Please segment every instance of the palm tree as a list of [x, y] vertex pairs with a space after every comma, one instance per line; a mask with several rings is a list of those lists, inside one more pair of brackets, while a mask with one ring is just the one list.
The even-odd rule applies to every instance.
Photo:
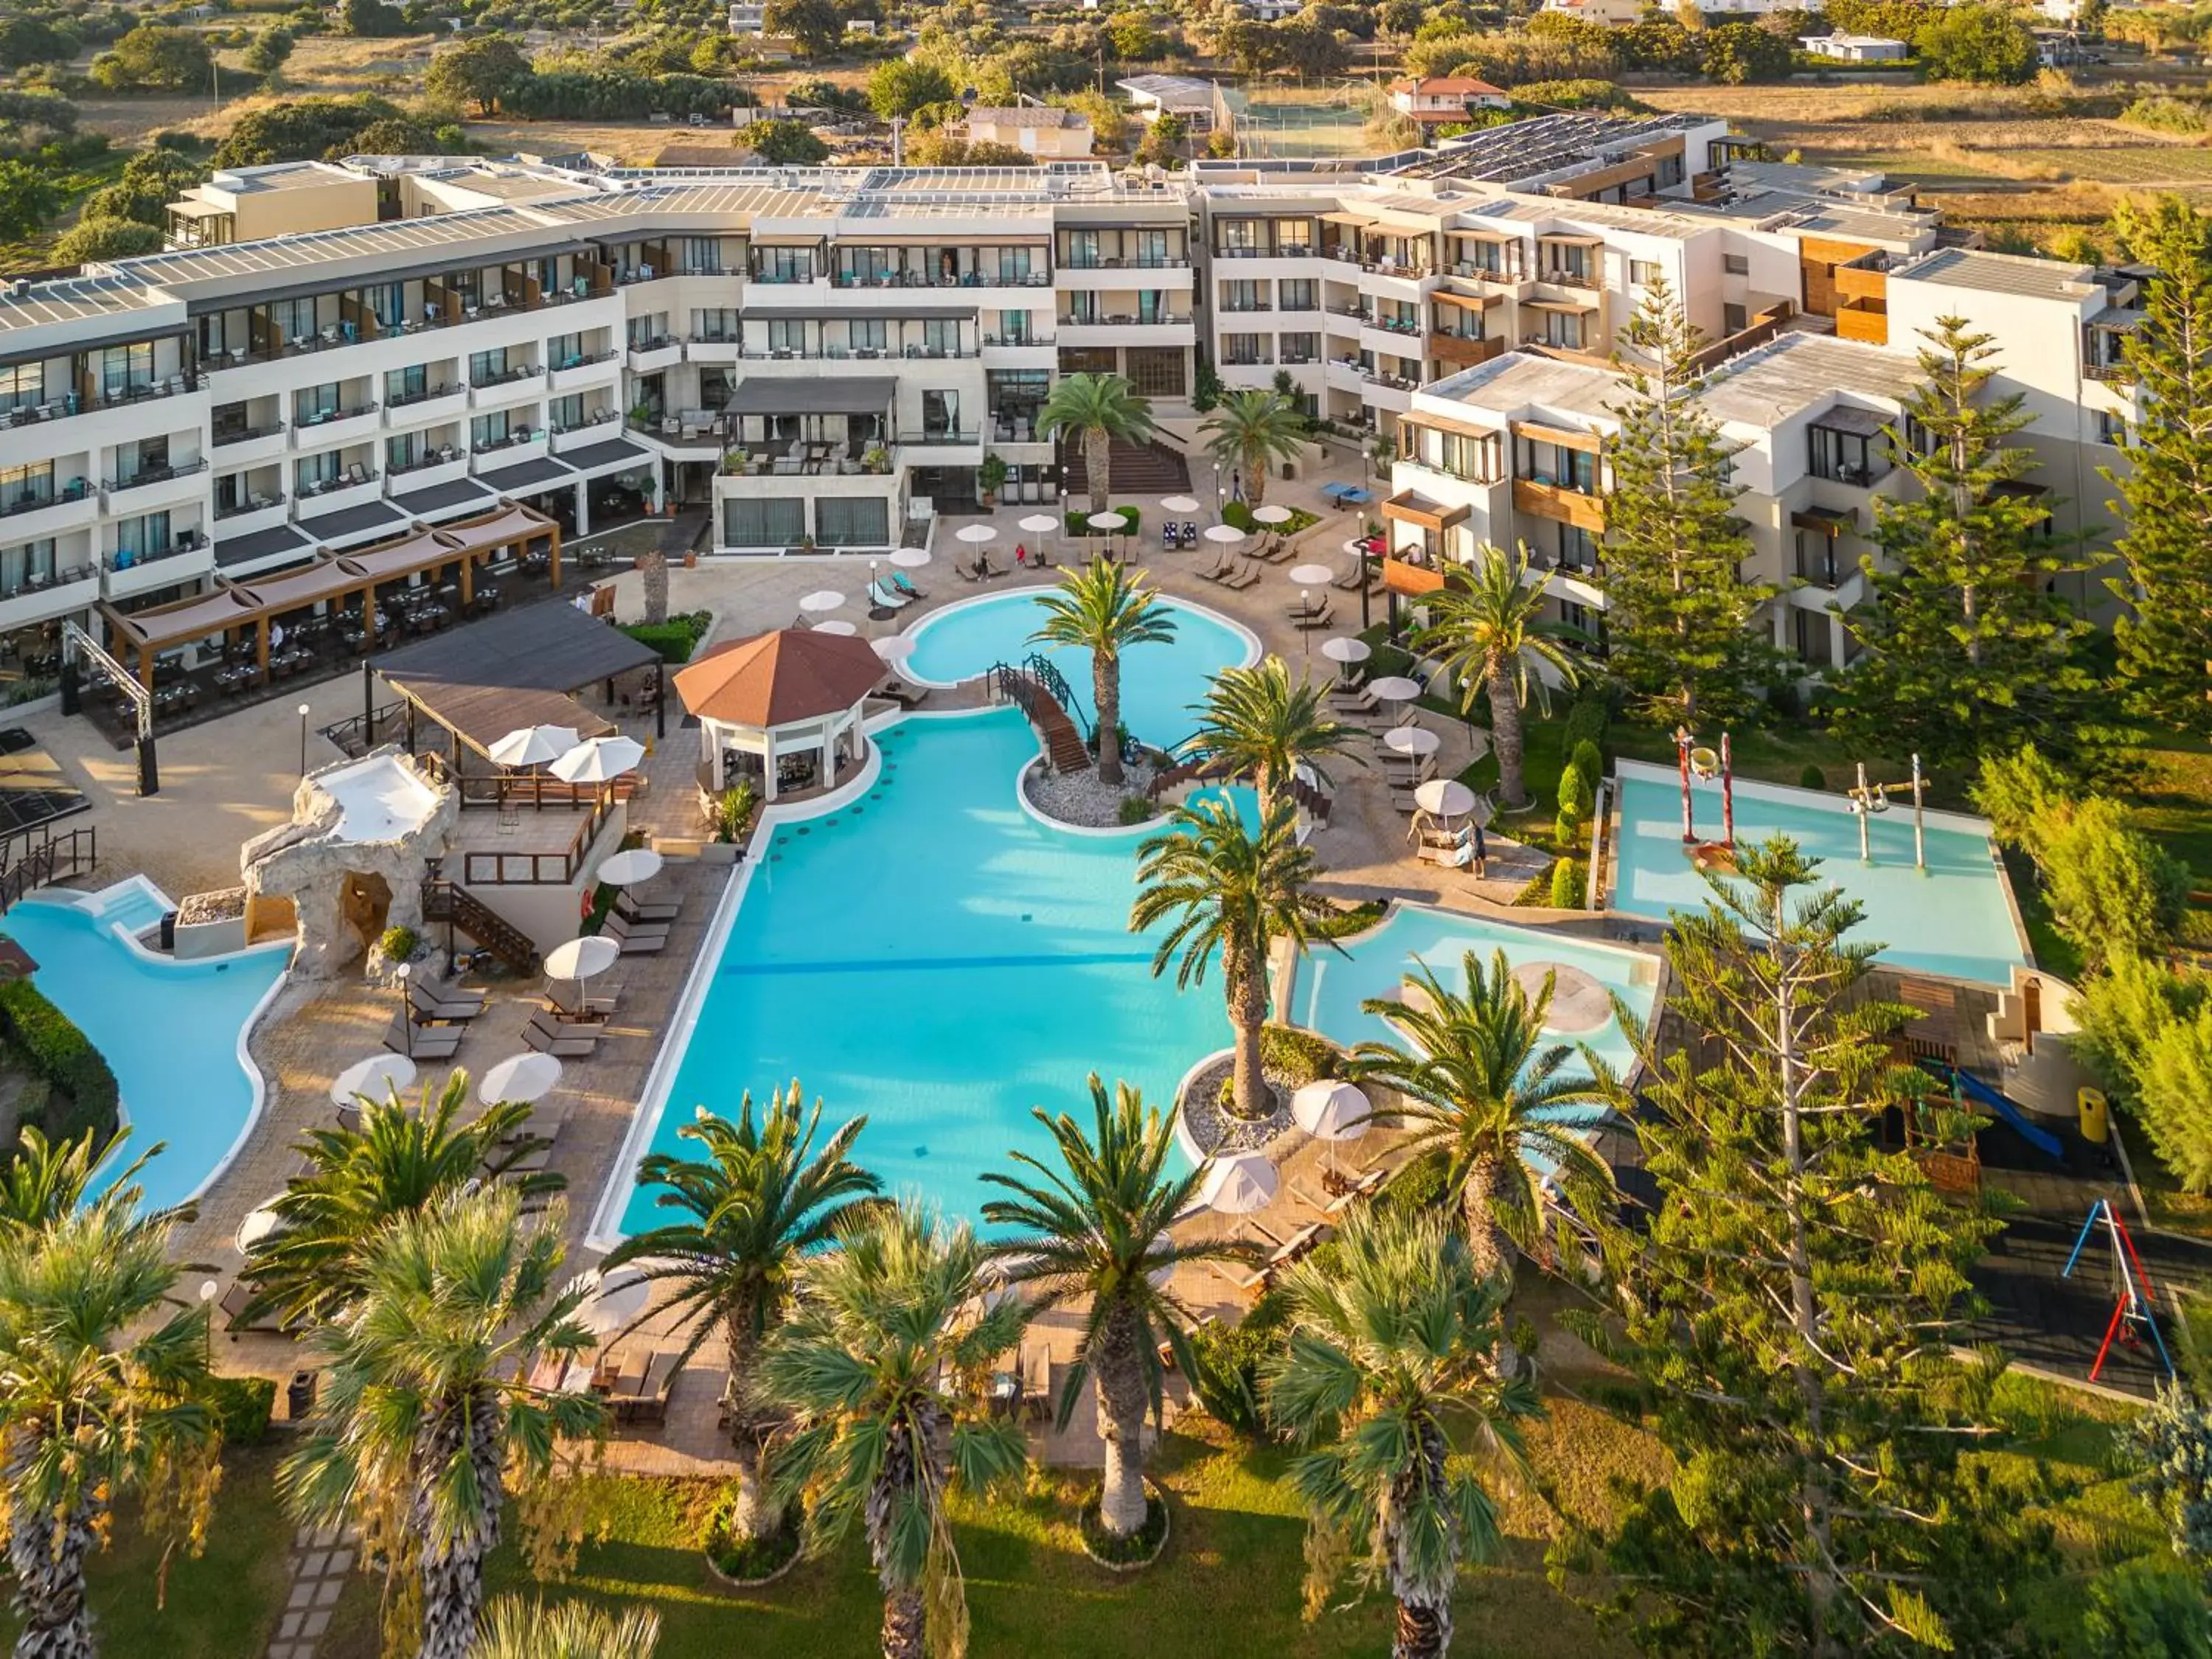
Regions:
[[1233, 1096], [1239, 1115], [1264, 1119], [1272, 1108], [1261, 1066], [1260, 1038], [1269, 1006], [1269, 954], [1275, 940], [1286, 938], [1302, 947], [1316, 936], [1314, 925], [1328, 912], [1325, 904], [1305, 890], [1317, 866], [1312, 854], [1297, 842], [1293, 807], [1279, 800], [1253, 835], [1232, 805], [1211, 799], [1174, 811], [1167, 831], [1139, 847], [1139, 895], [1132, 908], [1130, 928], [1139, 933], [1166, 918], [1176, 919], [1156, 950], [1151, 969], [1157, 977], [1175, 960], [1179, 989], [1202, 981], [1208, 961], [1218, 951], [1224, 995], [1234, 1031]]
[[631, 1237], [606, 1257], [605, 1272], [640, 1261], [639, 1276], [674, 1289], [664, 1309], [678, 1310], [693, 1331], [682, 1356], [685, 1364], [718, 1327], [728, 1346], [728, 1375], [725, 1395], [739, 1485], [728, 1528], [736, 1538], [756, 1539], [772, 1529], [781, 1516], [767, 1500], [763, 1458], [770, 1421], [759, 1397], [757, 1370], [762, 1343], [786, 1316], [799, 1261], [849, 1225], [880, 1188], [879, 1181], [846, 1156], [867, 1120], [847, 1121], [816, 1152], [822, 1106], [803, 1115], [796, 1080], [785, 1097], [773, 1097], [757, 1125], [749, 1092], [735, 1123], [702, 1109], [678, 1133], [702, 1149], [697, 1159], [652, 1153], [639, 1165], [639, 1184], [665, 1187], [656, 1204], [684, 1213], [684, 1218]]
[[307, 1440], [280, 1466], [280, 1486], [300, 1521], [314, 1526], [355, 1521], [401, 1592], [386, 1597], [387, 1649], [414, 1644], [420, 1659], [466, 1659], [483, 1606], [485, 1561], [497, 1543], [511, 1483], [543, 1480], [552, 1466], [556, 1439], [597, 1434], [605, 1408], [591, 1393], [540, 1391], [526, 1380], [538, 1358], [568, 1359], [594, 1346], [594, 1335], [574, 1316], [592, 1286], [587, 1278], [559, 1284], [566, 1205], [556, 1200], [541, 1216], [524, 1217], [519, 1191], [504, 1184], [440, 1196], [421, 1211], [396, 1216], [362, 1247], [358, 1301], [314, 1338], [329, 1363], [323, 1404]]
[[1175, 635], [1175, 619], [1150, 581], [1148, 574], [1100, 555], [1087, 564], [1065, 569], [1057, 589], [1039, 596], [1048, 618], [1030, 638], [1036, 642], [1085, 648], [1091, 653], [1096, 724], [1095, 742], [1100, 779], [1110, 787], [1123, 781], [1121, 759], [1120, 665], [1121, 654], [1134, 645], [1169, 643]]
[[1305, 678], [1293, 682], [1285, 661], [1271, 655], [1252, 667], [1225, 669], [1212, 680], [1204, 702], [1194, 708], [1200, 720], [1192, 746], [1211, 758], [1226, 763], [1235, 775], [1254, 776], [1263, 820], [1291, 785], [1301, 762], [1311, 766], [1322, 784], [1330, 781], [1317, 763], [1322, 755], [1357, 757], [1351, 746], [1361, 730], [1331, 717], [1322, 689]]
[[333, 1126], [310, 1130], [299, 1147], [310, 1165], [270, 1206], [279, 1219], [276, 1229], [249, 1249], [241, 1275], [257, 1287], [248, 1314], [273, 1310], [288, 1324], [310, 1325], [335, 1317], [361, 1288], [361, 1257], [367, 1241], [395, 1217], [413, 1213], [487, 1176], [502, 1176], [524, 1195], [538, 1199], [563, 1189], [566, 1178], [548, 1170], [515, 1176], [510, 1166], [544, 1142], [520, 1133], [532, 1114], [529, 1106], [510, 1102], [495, 1105], [465, 1125], [457, 1120], [469, 1103], [470, 1079], [456, 1069], [433, 1100], [428, 1083], [411, 1108], [393, 1088], [383, 1102], [360, 1097], [358, 1128]]
[[1462, 957], [1463, 994], [1453, 993], [1425, 965], [1406, 977], [1410, 997], [1371, 999], [1362, 1006], [1395, 1029], [1407, 1048], [1376, 1041], [1361, 1042], [1351, 1052], [1349, 1073], [1355, 1080], [1377, 1082], [1399, 1093], [1400, 1103], [1375, 1114], [1381, 1121], [1413, 1125], [1407, 1169], [1431, 1154], [1445, 1163], [1445, 1191], [1462, 1212], [1472, 1257], [1481, 1273], [1510, 1283], [1512, 1247], [1533, 1248], [1540, 1236], [1544, 1200], [1542, 1164], [1564, 1207], [1588, 1222], [1602, 1218], [1616, 1194], [1609, 1169], [1576, 1132], [1573, 1107], [1603, 1104], [1613, 1097], [1604, 1069], [1584, 1053], [1595, 1075], [1561, 1072], [1572, 1051], [1568, 1044], [1543, 1039], [1553, 981], [1550, 975], [1533, 997], [1515, 977], [1503, 950], [1495, 953], [1487, 974], [1474, 951]]
[[1308, 447], [1310, 428], [1306, 417], [1292, 400], [1276, 390], [1255, 389], [1226, 392], [1203, 424], [1208, 452], [1218, 465], [1236, 468], [1241, 474], [1249, 506], [1257, 507], [1264, 502], [1268, 472], [1277, 460], [1295, 460]]
[[[142, 1207], [143, 1192], [136, 1179], [149, 1160], [165, 1149], [161, 1142], [111, 1176], [107, 1169], [124, 1147], [129, 1131], [119, 1132], [95, 1155], [94, 1133], [52, 1142], [36, 1126], [22, 1126], [15, 1154], [0, 1161], [0, 1233], [13, 1230], [38, 1232], [76, 1212], [94, 1190], [121, 1194], [126, 1212], [136, 1212]], [[196, 1206], [187, 1205], [146, 1214], [143, 1218], [149, 1224], [190, 1221], [196, 1214]]]
[[173, 1296], [179, 1269], [170, 1261], [171, 1224], [136, 1215], [136, 1192], [118, 1189], [33, 1227], [0, 1227], [0, 1491], [5, 1497], [7, 1554], [19, 1627], [15, 1659], [88, 1659], [96, 1650], [86, 1600], [85, 1561], [105, 1535], [115, 1502], [128, 1491], [171, 1487], [185, 1498], [188, 1530], [195, 1541], [203, 1532], [213, 1489], [218, 1435], [207, 1404], [207, 1310], [179, 1305]]
[[769, 1340], [761, 1373], [766, 1393], [795, 1413], [799, 1427], [780, 1458], [784, 1492], [810, 1495], [810, 1542], [817, 1552], [841, 1538], [860, 1520], [884, 1601], [880, 1643], [884, 1659], [963, 1659], [968, 1629], [965, 1595], [946, 1503], [954, 1481], [978, 1492], [1019, 1475], [1027, 1460], [1024, 1438], [1012, 1420], [971, 1416], [954, 1377], [985, 1367], [1018, 1341], [1028, 1312], [1012, 1297], [980, 1312], [986, 1252], [967, 1224], [947, 1224], [910, 1204], [865, 1216], [838, 1249], [809, 1262], [798, 1313]]
[[1015, 1195], [984, 1203], [984, 1220], [1018, 1231], [997, 1248], [1011, 1281], [1042, 1286], [1038, 1310], [1079, 1300], [1089, 1304], [1083, 1335], [1059, 1403], [1059, 1422], [1064, 1429], [1086, 1381], [1095, 1376], [1106, 1450], [1100, 1515], [1108, 1534], [1126, 1538], [1143, 1526], [1148, 1513], [1141, 1432], [1146, 1412], [1160, 1415], [1164, 1377], [1159, 1350], [1164, 1340], [1185, 1377], [1197, 1374], [1186, 1340], [1190, 1310], [1164, 1287], [1170, 1273], [1181, 1263], [1247, 1259], [1249, 1249], [1223, 1237], [1176, 1243], [1169, 1226], [1195, 1199], [1204, 1172], [1165, 1173], [1176, 1144], [1172, 1116], [1146, 1109], [1139, 1091], [1120, 1083], [1112, 1099], [1095, 1073], [1089, 1079], [1096, 1127], [1091, 1135], [1072, 1116], [1034, 1109], [1060, 1152], [1059, 1168], [1018, 1151], [1011, 1158], [1035, 1176], [986, 1172], [981, 1179]]
[[1548, 667], [1569, 685], [1578, 678], [1579, 669], [1559, 641], [1561, 629], [1538, 620], [1544, 601], [1542, 586], [1523, 580], [1528, 564], [1525, 547], [1510, 555], [1486, 543], [1464, 587], [1453, 584], [1426, 597], [1431, 621], [1419, 641], [1422, 648], [1440, 652], [1462, 689], [1462, 709], [1471, 711], [1479, 690], [1486, 690], [1491, 705], [1492, 744], [1498, 762], [1500, 796], [1506, 808], [1516, 811], [1528, 805], [1523, 775], [1522, 708], [1533, 691], [1539, 708], [1549, 713], [1549, 690], [1540, 670]]
[[469, 1659], [651, 1659], [659, 1637], [659, 1619], [653, 1610], [632, 1607], [617, 1615], [575, 1601], [550, 1605], [526, 1601], [518, 1596], [504, 1596], [490, 1603]]
[[[1464, 1243], [1437, 1217], [1360, 1209], [1351, 1213], [1329, 1262], [1310, 1258], [1291, 1271], [1285, 1285], [1293, 1322], [1287, 1349], [1265, 1372], [1267, 1407], [1278, 1425], [1303, 1442], [1329, 1441], [1297, 1456], [1289, 1474], [1318, 1532], [1346, 1547], [1367, 1542], [1366, 1572], [1388, 1584], [1398, 1607], [1391, 1659], [1443, 1659], [1452, 1638], [1451, 1598], [1460, 1564], [1491, 1559], [1500, 1542], [1491, 1496], [1453, 1449], [1473, 1443], [1491, 1462], [1521, 1463], [1520, 1419], [1539, 1414], [1540, 1404], [1530, 1381], [1498, 1382], [1481, 1359], [1498, 1334], [1503, 1289], [1473, 1262]], [[1337, 1547], [1310, 1552], [1316, 1563], [1339, 1556]]]
[[1080, 440], [1084, 450], [1087, 501], [1092, 511], [1104, 509], [1109, 496], [1110, 446], [1116, 440], [1137, 445], [1150, 440], [1155, 428], [1149, 402], [1134, 392], [1127, 379], [1115, 374], [1077, 373], [1060, 376], [1041, 408], [1038, 429], [1041, 433], [1073, 434]]

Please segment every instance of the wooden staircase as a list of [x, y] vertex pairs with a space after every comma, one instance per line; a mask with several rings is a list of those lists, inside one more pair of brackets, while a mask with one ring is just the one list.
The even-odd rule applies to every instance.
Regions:
[[30, 891], [66, 878], [91, 871], [97, 865], [96, 830], [89, 825], [57, 834], [49, 824], [0, 840], [0, 915]]
[[539, 970], [538, 953], [529, 938], [488, 907], [466, 889], [437, 874], [434, 865], [422, 888], [422, 908], [425, 921], [445, 921], [495, 954], [517, 972], [531, 975]]
[[[1109, 447], [1109, 493], [1115, 496], [1157, 497], [1188, 493], [1192, 486], [1186, 458], [1156, 440], [1140, 445], [1116, 440]], [[1083, 443], [1071, 440], [1064, 447], [1063, 474], [1068, 493], [1089, 495]]]
[[1000, 663], [993, 669], [989, 680], [994, 697], [1002, 697], [1021, 708], [1037, 733], [1048, 762], [1055, 773], [1066, 774], [1090, 769], [1094, 757], [1071, 716], [1048, 685], [1045, 676], [1031, 668]]

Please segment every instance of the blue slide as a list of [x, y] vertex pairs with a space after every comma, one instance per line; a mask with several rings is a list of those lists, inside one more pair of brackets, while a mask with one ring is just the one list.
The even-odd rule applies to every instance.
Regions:
[[2063, 1144], [2050, 1132], [2034, 1124], [2021, 1105], [1985, 1081], [1942, 1061], [1924, 1060], [1920, 1062], [1925, 1070], [1962, 1091], [1965, 1096], [2006, 1123], [2033, 1147], [2063, 1165], [2066, 1161]]

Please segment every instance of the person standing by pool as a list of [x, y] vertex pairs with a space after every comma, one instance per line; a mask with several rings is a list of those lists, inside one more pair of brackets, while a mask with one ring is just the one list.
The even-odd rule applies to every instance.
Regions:
[[1485, 878], [1486, 869], [1486, 845], [1482, 824], [1479, 819], [1474, 823], [1472, 844], [1474, 875], [1477, 880]]

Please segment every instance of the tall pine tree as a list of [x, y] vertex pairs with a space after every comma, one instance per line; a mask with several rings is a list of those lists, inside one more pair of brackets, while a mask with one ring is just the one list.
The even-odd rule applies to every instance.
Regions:
[[2207, 663], [2212, 660], [2212, 560], [2205, 554], [2205, 526], [2212, 522], [2212, 252], [2206, 219], [2179, 199], [2166, 196], [2145, 211], [2123, 201], [2114, 220], [2131, 257], [2159, 271], [2149, 283], [2143, 321], [2124, 338], [2124, 362], [2135, 376], [2141, 418], [2130, 434], [2125, 467], [2103, 471], [2119, 495], [2109, 506], [2124, 527], [2116, 546], [2126, 574], [2107, 584], [2130, 610], [2115, 623], [2121, 678], [2131, 712], [2167, 728], [2212, 736], [2212, 701], [2206, 696]]
[[[1865, 995], [1872, 945], [1847, 940], [1859, 912], [1786, 837], [1742, 853], [1740, 879], [1713, 876], [1705, 910], [1674, 916], [1672, 1007], [1691, 1034], [1686, 1048], [1648, 1052], [1637, 1132], [1660, 1193], [1645, 1235], [1614, 1237], [1607, 1251], [1620, 1294], [1619, 1316], [1578, 1321], [1579, 1329], [1644, 1385], [1650, 1425], [1677, 1464], [1669, 1481], [1638, 1493], [1601, 1545], [1619, 1601], [1646, 1650], [1679, 1659], [1902, 1651], [1919, 1644], [1980, 1654], [2017, 1613], [2012, 1596], [2053, 1561], [2047, 1534], [2011, 1517], [2013, 1505], [1960, 1456], [1978, 1445], [1995, 1367], [1954, 1352], [1972, 1299], [1966, 1273], [1997, 1224], [1977, 1205], [1940, 1197], [1912, 1157], [1876, 1146], [1877, 1121], [1915, 1074], [1894, 1063], [1886, 1040], [1911, 1012]], [[1964, 1127], [1943, 1100], [1922, 1121], [1945, 1139]]]
[[1733, 508], [1743, 489], [1731, 483], [1730, 447], [1696, 399], [1701, 383], [1693, 360], [1705, 342], [1663, 279], [1652, 283], [1621, 337], [1626, 349], [1619, 359], [1631, 395], [1613, 409], [1622, 427], [1609, 453], [1613, 483], [1607, 497], [1606, 577], [1608, 661], [1651, 716], [1668, 722], [1747, 718], [1758, 707], [1754, 693], [1769, 672], [1771, 653], [1753, 625], [1753, 614], [1773, 590], [1745, 582], [1741, 571], [1753, 549], [1747, 528]]
[[1905, 419], [1891, 433], [1894, 459], [1916, 486], [1905, 499], [1877, 497], [1875, 537], [1884, 556], [1872, 569], [1875, 601], [1851, 613], [1849, 623], [1867, 650], [1844, 678], [1838, 728], [1867, 752], [1897, 756], [1915, 750], [1936, 762], [1966, 762], [2034, 741], [2049, 751], [2077, 753], [2083, 700], [2094, 687], [2075, 650], [2088, 625], [2049, 588], [2057, 574], [2082, 568], [2068, 546], [2044, 533], [2052, 501], [2002, 487], [2022, 481], [2038, 465], [2031, 451], [2005, 442], [2030, 422], [2019, 394], [1991, 396], [1996, 356], [1989, 334], [1970, 332], [1965, 319], [1947, 316], [1928, 331], [1918, 358], [1927, 382], [1905, 402]]

